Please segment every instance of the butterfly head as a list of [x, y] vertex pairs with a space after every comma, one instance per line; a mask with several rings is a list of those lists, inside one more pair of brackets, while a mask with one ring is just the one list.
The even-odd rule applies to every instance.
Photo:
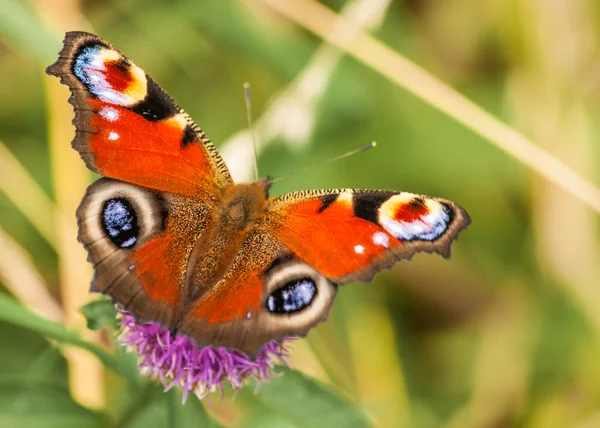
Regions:
[[267, 178], [253, 183], [236, 185], [229, 188], [223, 198], [223, 213], [221, 217], [226, 223], [237, 225], [243, 228], [260, 214], [266, 211], [268, 196], [268, 191], [270, 184]]

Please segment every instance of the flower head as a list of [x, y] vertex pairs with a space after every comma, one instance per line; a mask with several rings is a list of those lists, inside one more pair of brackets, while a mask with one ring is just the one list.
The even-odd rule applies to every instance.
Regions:
[[273, 375], [272, 370], [276, 364], [289, 365], [286, 358], [290, 352], [285, 345], [286, 339], [280, 342], [274, 341], [267, 343], [253, 359], [241, 352], [220, 347], [216, 348], [211, 346], [199, 348], [193, 340], [184, 336], [172, 336], [170, 331], [155, 323], [138, 323], [130, 312], [117, 309], [120, 325], [119, 342], [137, 353], [140, 370], [144, 376], [160, 379], [166, 391], [176, 386], [182, 389], [184, 404], [189, 393], [194, 393], [201, 399], [216, 389], [223, 391], [223, 385], [228, 382], [233, 389], [240, 389], [253, 377], [256, 381], [258, 389], [263, 382], [268, 382]]

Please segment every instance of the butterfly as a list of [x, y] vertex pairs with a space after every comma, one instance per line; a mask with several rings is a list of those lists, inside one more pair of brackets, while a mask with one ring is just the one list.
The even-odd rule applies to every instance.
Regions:
[[304, 190], [269, 199], [270, 179], [236, 185], [214, 145], [189, 116], [142, 70], [109, 43], [90, 33], [68, 32], [57, 61], [45, 70], [70, 88], [76, 132], [73, 144], [89, 169], [104, 176], [89, 186], [77, 211], [79, 237], [95, 269], [91, 290], [107, 294], [142, 322], [157, 322], [174, 333], [191, 337], [200, 346], [228, 347], [254, 356], [266, 342], [304, 334], [327, 317], [339, 285], [357, 281], [369, 281], [379, 271], [420, 251], [436, 252], [448, 258], [452, 241], [471, 221], [462, 207], [448, 200], [405, 192], [345, 189]]

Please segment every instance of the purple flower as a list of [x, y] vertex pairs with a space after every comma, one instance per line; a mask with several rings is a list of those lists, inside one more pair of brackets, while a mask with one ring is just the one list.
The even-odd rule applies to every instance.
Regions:
[[290, 365], [286, 358], [291, 353], [284, 343], [293, 338], [286, 338], [281, 342], [273, 341], [265, 344], [256, 357], [250, 359], [242, 352], [209, 346], [199, 349], [194, 341], [184, 336], [172, 337], [168, 330], [155, 323], [138, 324], [131, 313], [117, 308], [121, 331], [118, 338], [119, 342], [130, 350], [137, 353], [139, 367], [142, 375], [160, 380], [164, 386], [166, 391], [176, 386], [183, 390], [183, 404], [191, 391], [201, 399], [218, 389], [223, 393], [223, 383], [229, 383], [233, 389], [241, 389], [253, 377], [256, 381], [256, 391], [263, 382], [268, 382], [274, 374], [272, 370], [276, 364]]

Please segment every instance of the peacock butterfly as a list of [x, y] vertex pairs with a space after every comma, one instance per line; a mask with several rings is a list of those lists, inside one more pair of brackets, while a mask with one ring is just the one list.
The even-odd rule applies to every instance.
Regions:
[[326, 318], [339, 285], [356, 281], [369, 281], [379, 271], [420, 251], [437, 252], [448, 258], [452, 240], [471, 222], [466, 211], [456, 204], [443, 199], [403, 192], [372, 190], [334, 189], [301, 191], [268, 199], [269, 179], [234, 185], [226, 165], [211, 142], [189, 116], [143, 71], [109, 43], [90, 33], [68, 32], [57, 61], [46, 70], [71, 89], [70, 103], [74, 106], [76, 133], [73, 144], [90, 170], [104, 176], [89, 187], [77, 211], [80, 238], [95, 269], [91, 290], [107, 294], [133, 314], [138, 321], [156, 321], [176, 334], [186, 335], [201, 345], [223, 346], [253, 355], [267, 342], [290, 336], [305, 336], [309, 329]]

